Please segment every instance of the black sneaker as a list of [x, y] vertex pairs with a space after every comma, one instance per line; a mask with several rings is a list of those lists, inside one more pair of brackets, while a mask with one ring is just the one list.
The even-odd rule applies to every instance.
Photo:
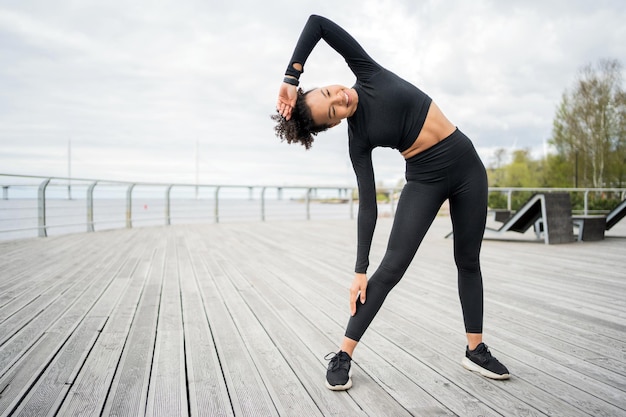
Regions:
[[484, 343], [480, 343], [473, 351], [466, 347], [466, 356], [462, 361], [463, 367], [471, 371], [477, 372], [486, 377], [499, 380], [507, 379], [510, 377], [508, 369], [495, 358], [491, 354], [488, 348]]
[[351, 357], [346, 352], [340, 351], [336, 353], [332, 352], [326, 355], [324, 359], [330, 361], [328, 367], [326, 378], [326, 386], [328, 389], [338, 391], [343, 390], [347, 390], [352, 387], [351, 372]]

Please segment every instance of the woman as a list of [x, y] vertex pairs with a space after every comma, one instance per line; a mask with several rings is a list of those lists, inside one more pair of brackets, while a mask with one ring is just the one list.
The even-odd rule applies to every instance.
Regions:
[[[454, 252], [458, 273], [458, 287], [467, 338], [466, 352], [461, 365], [492, 379], [508, 379], [510, 373], [490, 352], [482, 340], [483, 292], [479, 256], [486, 221], [487, 203], [487, 182], [485, 169], [470, 140], [447, 119], [437, 105], [422, 91], [376, 63], [346, 31], [328, 19], [313, 15], [308, 20], [300, 36], [288, 66], [279, 93], [275, 128], [277, 136], [289, 143], [301, 143], [308, 149], [317, 133], [337, 125], [344, 119], [348, 120], [349, 153], [357, 179], [359, 198], [357, 255], [354, 280], [350, 289], [350, 305], [351, 315], [340, 350], [330, 358], [327, 374], [327, 388], [334, 390], [347, 390], [352, 386], [350, 366], [355, 347], [378, 311], [387, 295], [403, 276], [443, 202], [448, 198], [454, 234]], [[378, 268], [368, 281], [366, 273], [369, 262], [369, 253], [377, 217], [376, 193], [371, 153], [378, 145], [398, 149], [406, 160], [406, 183], [399, 200], [387, 250]], [[307, 58], [320, 39], [324, 40], [344, 58], [357, 79], [353, 88], [333, 85], [304, 92], [297, 88]]]

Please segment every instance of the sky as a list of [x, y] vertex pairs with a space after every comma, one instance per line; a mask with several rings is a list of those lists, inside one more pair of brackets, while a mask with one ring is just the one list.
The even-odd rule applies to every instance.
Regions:
[[[626, 66], [626, 3], [622, 0], [527, 0], [523, 2], [488, 0], [346, 0], [340, 1], [222, 0], [106, 0], [0, 0], [0, 173], [115, 180], [236, 185], [283, 185], [352, 186], [355, 182], [347, 151], [347, 122], [317, 136], [311, 150], [281, 142], [275, 136], [270, 115], [274, 113], [278, 89], [300, 31], [311, 13], [326, 16], [350, 32], [377, 62], [426, 91], [453, 122], [472, 139], [486, 166], [492, 164], [495, 149], [530, 149], [537, 158], [545, 152], [555, 112], [564, 92], [571, 88], [582, 67], [605, 58], [618, 59]], [[355, 80], [342, 57], [321, 41], [308, 59], [300, 85], [306, 89], [332, 84], [352, 86]], [[374, 160], [377, 183], [396, 185], [404, 176], [403, 157], [393, 149], [375, 149]]]

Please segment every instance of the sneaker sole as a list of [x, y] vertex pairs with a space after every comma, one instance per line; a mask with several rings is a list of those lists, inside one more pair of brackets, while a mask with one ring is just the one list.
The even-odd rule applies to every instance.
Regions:
[[325, 386], [330, 390], [337, 391], [341, 391], [350, 389], [352, 386], [352, 378], [351, 380], [352, 373], [352, 369], [350, 369], [349, 374], [349, 378], [346, 384], [342, 385], [330, 385], [327, 380], [326, 382], [325, 380]]
[[504, 374], [500, 375], [481, 367], [470, 360], [466, 356], [462, 361], [462, 366], [466, 369], [470, 371], [476, 372], [487, 378], [498, 380], [505, 380], [510, 378], [510, 374]]

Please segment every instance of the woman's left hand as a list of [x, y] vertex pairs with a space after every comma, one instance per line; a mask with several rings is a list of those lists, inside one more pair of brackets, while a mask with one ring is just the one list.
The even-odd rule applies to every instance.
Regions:
[[297, 87], [293, 85], [283, 82], [281, 85], [278, 96], [277, 109], [278, 113], [286, 119], [286, 120], [290, 120], [292, 111], [295, 106], [297, 97]]
[[360, 273], [356, 273], [351, 286], [350, 291], [350, 306], [351, 316], [355, 316], [357, 307], [356, 306], [357, 298], [361, 299], [360, 300], [361, 304], [364, 304], [366, 300], [366, 290], [368, 282], [366, 274]]

